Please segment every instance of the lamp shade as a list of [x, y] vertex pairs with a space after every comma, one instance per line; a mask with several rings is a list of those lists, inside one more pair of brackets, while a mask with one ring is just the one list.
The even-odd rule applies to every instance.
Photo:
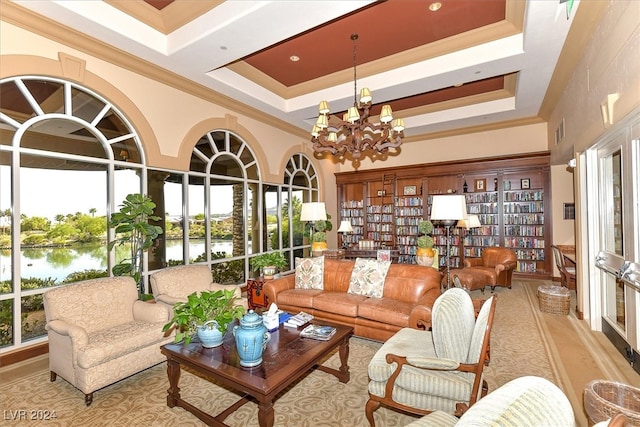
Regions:
[[467, 229], [480, 227], [481, 225], [478, 215], [468, 215], [467, 219], [458, 220], [457, 227], [465, 228]]
[[430, 219], [433, 221], [454, 221], [468, 218], [467, 217], [465, 195], [435, 195], [433, 199]]
[[342, 232], [349, 233], [353, 231], [352, 225], [351, 224], [349, 220], [342, 220], [338, 229], [337, 232]]
[[381, 108], [380, 120], [381, 122], [386, 123], [391, 122], [393, 119], [392, 110], [390, 105], [383, 105], [382, 110]]
[[300, 217], [300, 221], [307, 221], [312, 222], [320, 220], [327, 220], [325, 204], [324, 202], [310, 202], [308, 203], [303, 203]]
[[329, 105], [327, 101], [321, 101], [319, 105], [319, 114], [325, 115], [330, 112]]

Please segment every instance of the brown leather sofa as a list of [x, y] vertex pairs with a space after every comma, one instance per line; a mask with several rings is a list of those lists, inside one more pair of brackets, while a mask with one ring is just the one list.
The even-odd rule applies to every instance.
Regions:
[[[464, 262], [465, 268], [460, 272], [475, 276], [475, 280], [486, 285], [490, 285], [493, 290], [497, 286], [501, 286], [511, 288], [512, 282], [512, 274], [517, 264], [517, 258], [515, 252], [509, 248], [499, 247], [490, 247], [483, 250], [480, 258], [466, 258]], [[451, 274], [455, 274], [452, 269]]]
[[385, 341], [404, 326], [421, 329], [430, 327], [433, 303], [440, 294], [440, 285], [441, 273], [430, 267], [405, 264], [391, 264], [385, 280], [382, 298], [371, 298], [360, 295], [348, 293], [350, 280], [355, 261], [324, 258], [324, 289], [295, 289], [295, 275], [293, 274], [266, 282], [263, 289], [270, 302], [275, 302], [280, 309], [293, 313], [304, 311], [311, 314], [318, 320], [325, 320], [354, 327], [354, 335], [375, 340]]

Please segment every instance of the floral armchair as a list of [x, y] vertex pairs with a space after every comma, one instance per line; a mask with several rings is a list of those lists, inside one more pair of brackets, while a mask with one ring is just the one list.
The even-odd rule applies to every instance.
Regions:
[[247, 297], [242, 297], [240, 286], [234, 285], [222, 285], [212, 282], [212, 273], [208, 266], [200, 264], [193, 264], [166, 268], [155, 272], [151, 275], [149, 280], [153, 295], [157, 303], [166, 306], [172, 315], [173, 311], [173, 305], [178, 302], [185, 302], [191, 293], [203, 291], [213, 291], [231, 289], [235, 290], [235, 296], [239, 298], [238, 305], [242, 305], [246, 309], [248, 305]]
[[86, 406], [92, 404], [94, 391], [104, 387], [166, 360], [160, 351], [160, 346], [172, 341], [174, 337], [165, 337], [162, 331], [163, 326], [169, 319], [169, 312], [166, 307], [138, 300], [138, 292], [134, 278], [122, 276], [87, 280], [49, 290], [43, 294], [49, 345], [50, 381], [55, 381], [58, 375], [85, 393]]

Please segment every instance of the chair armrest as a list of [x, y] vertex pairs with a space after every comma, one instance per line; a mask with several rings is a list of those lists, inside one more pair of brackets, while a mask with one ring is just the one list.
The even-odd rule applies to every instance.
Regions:
[[69, 336], [74, 346], [82, 346], [88, 344], [88, 335], [85, 329], [79, 326], [71, 324], [62, 320], [54, 320], [47, 323], [45, 327], [46, 330], [50, 331], [63, 336]]
[[460, 363], [454, 360], [448, 359], [431, 358], [419, 357], [407, 357], [407, 363], [411, 366], [424, 369], [439, 370], [456, 370], [460, 365]]
[[464, 266], [467, 267], [469, 267], [482, 266], [483, 264], [482, 258], [465, 258], [464, 262]]
[[167, 307], [162, 304], [152, 303], [141, 301], [134, 301], [133, 310], [133, 316], [135, 320], [143, 321], [153, 323], [168, 322], [169, 318], [169, 311]]

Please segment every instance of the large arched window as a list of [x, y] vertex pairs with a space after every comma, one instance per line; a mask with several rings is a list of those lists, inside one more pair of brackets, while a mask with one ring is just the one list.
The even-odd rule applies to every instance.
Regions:
[[49, 287], [86, 278], [106, 275], [118, 260], [116, 254], [107, 252], [107, 218], [128, 193], [138, 193], [146, 187], [145, 160], [137, 135], [123, 114], [107, 100], [88, 89], [67, 81], [35, 76], [4, 79], [0, 81], [0, 313], [0, 351], [29, 342], [40, 340], [45, 336], [42, 294]]

